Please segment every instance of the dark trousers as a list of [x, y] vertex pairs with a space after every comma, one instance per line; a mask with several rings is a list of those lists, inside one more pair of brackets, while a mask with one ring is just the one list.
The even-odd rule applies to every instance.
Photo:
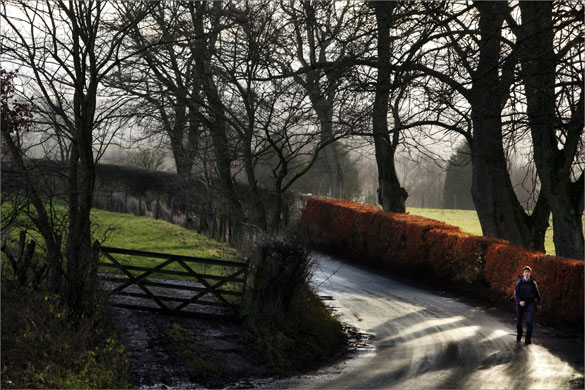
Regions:
[[533, 321], [534, 317], [535, 307], [534, 303], [527, 304], [523, 307], [516, 303], [516, 319], [517, 333], [519, 340], [522, 336], [523, 332], [523, 328], [522, 324], [524, 315], [526, 318], [526, 341], [531, 341], [531, 339], [533, 328]]

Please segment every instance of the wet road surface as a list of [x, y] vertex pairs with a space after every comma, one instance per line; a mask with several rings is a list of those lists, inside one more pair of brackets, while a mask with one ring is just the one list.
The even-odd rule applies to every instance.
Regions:
[[314, 374], [271, 383], [270, 388], [332, 388], [471, 389], [554, 389], [583, 388], [583, 334], [564, 334], [562, 329], [549, 328], [536, 323], [531, 346], [516, 342], [516, 333], [513, 315], [491, 307], [426, 289], [418, 288], [398, 280], [358, 268], [321, 253], [314, 253], [319, 265], [314, 277], [319, 294], [333, 297], [331, 303], [344, 321], [371, 335], [371, 348], [363, 350], [353, 359], [325, 368]]

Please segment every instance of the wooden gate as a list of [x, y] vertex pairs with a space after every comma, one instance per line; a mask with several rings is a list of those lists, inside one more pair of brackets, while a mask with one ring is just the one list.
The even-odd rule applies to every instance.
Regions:
[[[99, 262], [100, 275], [111, 298], [111, 304], [118, 307], [154, 311], [175, 314], [213, 315], [225, 314], [225, 307], [233, 314], [239, 315], [248, 276], [248, 260], [241, 262], [158, 253], [101, 246], [99, 251], [108, 261]], [[148, 266], [132, 264], [132, 259], [122, 261], [113, 255], [122, 255], [149, 259], [153, 266]], [[224, 310], [212, 309], [202, 310], [201, 306], [212, 306]]]

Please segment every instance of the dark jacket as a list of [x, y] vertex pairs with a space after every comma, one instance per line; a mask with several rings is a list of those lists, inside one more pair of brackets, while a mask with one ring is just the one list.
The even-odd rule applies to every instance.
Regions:
[[532, 303], [536, 300], [539, 306], [541, 303], [541, 298], [538, 290], [537, 285], [532, 276], [531, 275], [528, 281], [524, 281], [523, 275], [520, 275], [516, 283], [515, 288], [514, 297], [517, 304], [521, 301], [524, 301], [528, 304]]

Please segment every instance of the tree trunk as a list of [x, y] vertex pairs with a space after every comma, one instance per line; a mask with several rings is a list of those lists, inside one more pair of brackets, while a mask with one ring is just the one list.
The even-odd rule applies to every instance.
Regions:
[[376, 92], [373, 110], [373, 128], [380, 193], [380, 198], [384, 211], [397, 212], [406, 212], [405, 204], [408, 194], [405, 189], [401, 187], [396, 172], [394, 160], [395, 148], [394, 140], [396, 142], [399, 134], [395, 133], [391, 141], [388, 130], [388, 114], [389, 94], [391, 86], [390, 49], [390, 30], [392, 23], [392, 12], [396, 6], [396, 2], [374, 2], [370, 5], [374, 7], [377, 24], [377, 35], [378, 41], [377, 46], [379, 62], [376, 86]]
[[[210, 69], [211, 52], [214, 40], [218, 32], [209, 35], [209, 42], [205, 42], [202, 38], [198, 39], [195, 62], [201, 79], [203, 92], [207, 99], [211, 118], [210, 129], [210, 133], [215, 154], [217, 168], [219, 173], [221, 183], [228, 205], [230, 213], [233, 217], [234, 229], [234, 233], [233, 237], [237, 242], [241, 228], [241, 223], [244, 222], [244, 214], [243, 209], [237, 196], [231, 173], [231, 159], [229, 153], [229, 144], [227, 134], [227, 127], [225, 111]], [[197, 9], [194, 13], [195, 34], [200, 37], [205, 37], [204, 28], [203, 13], [207, 3], [199, 2], [196, 5]]]
[[245, 168], [251, 199], [251, 215], [250, 222], [254, 225], [265, 231], [267, 228], [267, 223], [266, 210], [264, 204], [261, 199], [254, 170], [250, 148], [246, 147], [244, 149], [244, 160]]
[[564, 147], [559, 150], [556, 134], [557, 128], [556, 123], [555, 76], [558, 59], [553, 47], [554, 31], [552, 2], [520, 2], [522, 21], [519, 56], [522, 64], [522, 75], [527, 97], [527, 111], [534, 148], [534, 158], [541, 185], [541, 190], [545, 195], [553, 215], [554, 242], [557, 255], [577, 259], [584, 259], [584, 244], [582, 220], [582, 206], [574, 203], [571, 179], [571, 167], [578, 141], [583, 131], [583, 89], [581, 89], [581, 98], [576, 110], [573, 114], [575, 123], [571, 123]]
[[[186, 92], [178, 96], [177, 100], [180, 106], [175, 109], [175, 121], [172, 127], [168, 131], [170, 138], [177, 174], [182, 177], [186, 177], [191, 174], [195, 159], [195, 153], [198, 148], [200, 131], [199, 118], [199, 103], [193, 99], [187, 99]], [[189, 107], [181, 106], [185, 102], [189, 102]], [[199, 84], [193, 83], [194, 87]], [[197, 91], [192, 93], [198, 95]]]
[[334, 90], [329, 90], [327, 97], [321, 89], [319, 82], [319, 73], [315, 71], [311, 71], [307, 76], [306, 82], [299, 77], [297, 79], [307, 90], [313, 108], [318, 117], [320, 129], [320, 141], [327, 144], [322, 151], [324, 154], [328, 188], [328, 196], [339, 198], [344, 198], [344, 175], [340, 160], [336, 141], [334, 139], [333, 118]]
[[332, 120], [332, 108], [330, 109], [331, 113], [328, 117], [320, 121], [321, 131], [321, 142], [329, 144], [323, 148], [323, 152], [325, 156], [329, 192], [329, 196], [342, 199], [345, 198], [344, 187], [344, 179], [343, 170], [341, 165], [336, 141], [333, 141], [334, 135]]
[[95, 172], [91, 141], [87, 142], [87, 138], [91, 138], [91, 126], [87, 125], [83, 126], [83, 121], [80, 120], [77, 132], [78, 137], [74, 140], [71, 155], [69, 170], [69, 227], [66, 244], [67, 272], [68, 285], [66, 295], [68, 302], [75, 312], [80, 314], [93, 307], [93, 292], [91, 288], [95, 275], [92, 275], [93, 265], [98, 259], [94, 257], [95, 253], [92, 249], [90, 213], [92, 205], [92, 198], [95, 181]]
[[[326, 83], [322, 85], [323, 70], [310, 70], [306, 75], [306, 80], [299, 76], [294, 77], [303, 86], [307, 92], [314, 110], [319, 120], [320, 126], [320, 141], [327, 144], [323, 149], [328, 189], [328, 196], [339, 198], [344, 198], [344, 175], [339, 156], [339, 152], [335, 139], [335, 135], [333, 127], [333, 112], [336, 90], [339, 85], [339, 70], [325, 70]], [[304, 43], [296, 42], [299, 47], [298, 58], [303, 63], [307, 62], [311, 65], [318, 65], [319, 62], [323, 63], [329, 60], [327, 51], [331, 43], [324, 41], [319, 35], [320, 27], [317, 21], [317, 13], [315, 2], [305, 1], [301, 3], [306, 16], [304, 20], [307, 43], [310, 52], [308, 60], [304, 58], [305, 54], [302, 49]], [[332, 49], [329, 55], [334, 55]]]
[[333, 95], [327, 99], [323, 97], [318, 85], [318, 81], [312, 80], [313, 90], [310, 95], [312, 103], [320, 123], [320, 137], [322, 143], [328, 143], [323, 149], [325, 160], [328, 188], [328, 196], [336, 198], [344, 198], [344, 183], [343, 172], [340, 161], [337, 145], [334, 140], [333, 119]]
[[51, 220], [39, 195], [35, 185], [29, 176], [28, 172], [23, 160], [21, 151], [14, 142], [10, 134], [6, 131], [2, 131], [2, 136], [5, 140], [5, 144], [18, 170], [22, 172], [24, 179], [28, 196], [38, 216], [34, 220], [35, 225], [45, 241], [46, 249], [46, 258], [49, 268], [49, 288], [52, 292], [57, 294], [61, 292], [62, 287], [62, 274], [63, 276], [61, 249], [61, 236], [58, 234], [54, 234], [54, 228]]
[[[175, 116], [172, 121], [168, 120], [165, 121], [171, 145], [171, 148], [175, 162], [177, 174], [182, 177], [188, 176], [191, 172], [192, 166], [192, 161], [185, 147], [184, 142], [185, 134], [187, 126], [186, 119], [186, 107], [180, 103], [174, 109]], [[186, 100], [185, 93], [178, 95], [177, 101], [181, 102]], [[164, 114], [165, 107], [160, 107], [161, 114]]]
[[507, 91], [503, 91], [498, 72], [498, 63], [500, 59], [500, 47], [501, 29], [507, 8], [507, 2], [475, 2], [480, 14], [479, 26], [481, 35], [479, 64], [473, 78], [471, 97], [473, 132], [472, 149], [473, 174], [472, 179], [472, 195], [484, 236], [505, 239], [516, 245], [542, 250], [544, 246], [544, 232], [541, 226], [548, 223], [549, 212], [541, 200], [538, 204], [538, 210], [530, 217], [525, 213], [514, 192], [507, 169], [506, 160], [502, 139], [502, 129], [501, 112]]

